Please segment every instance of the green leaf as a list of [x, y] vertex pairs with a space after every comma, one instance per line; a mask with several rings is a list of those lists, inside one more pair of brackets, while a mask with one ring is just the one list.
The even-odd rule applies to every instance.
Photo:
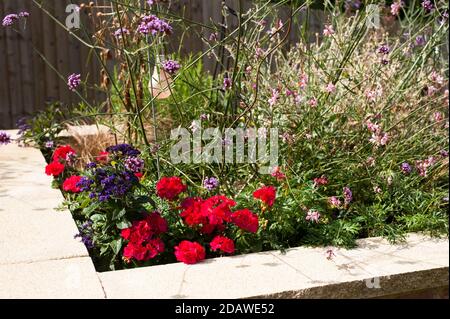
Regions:
[[101, 214], [95, 214], [91, 216], [90, 219], [94, 222], [106, 221], [105, 220], [105, 216]]
[[119, 219], [125, 215], [126, 214], [126, 210], [125, 208], [119, 211], [117, 210], [113, 211], [112, 220], [114, 221]]
[[122, 247], [122, 240], [121, 238], [116, 240], [115, 240], [110, 243], [110, 245], [114, 253], [114, 255], [117, 255], [120, 251], [120, 250]]
[[131, 225], [131, 222], [125, 221], [121, 221], [117, 223], [116, 224], [117, 228], [120, 229], [125, 229], [131, 227], [132, 223]]

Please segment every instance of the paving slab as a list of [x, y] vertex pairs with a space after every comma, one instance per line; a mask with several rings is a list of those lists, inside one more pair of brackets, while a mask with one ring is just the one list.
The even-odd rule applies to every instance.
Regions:
[[[0, 155], [0, 191], [0, 252], [0, 264], [10, 264], [85, 256], [89, 256], [87, 250], [83, 244], [73, 237], [78, 231], [74, 221], [69, 211], [56, 211], [55, 209], [63, 202], [64, 198], [59, 190], [51, 188], [52, 178], [45, 175], [44, 171], [46, 163], [40, 151], [29, 147], [19, 147], [15, 142], [7, 145], [2, 145]], [[10, 131], [11, 136], [15, 137], [16, 131]]]
[[25, 263], [10, 265], [0, 265], [0, 298], [17, 299], [22, 299], [26, 298], [39, 299], [49, 298], [54, 299], [67, 299], [74, 298], [78, 299], [95, 298], [104, 298], [104, 294], [100, 283], [91, 260], [89, 257], [52, 260], [30, 263]]
[[263, 297], [286, 298], [367, 298], [448, 285], [448, 272], [449, 244], [448, 239], [435, 239], [415, 234], [411, 234], [406, 244], [393, 246], [382, 238], [371, 238], [359, 240], [359, 244], [362, 248], [351, 250], [333, 248], [335, 256], [330, 260], [326, 258], [326, 248], [315, 248], [301, 247], [290, 249], [284, 254], [277, 252], [268, 252], [230, 257], [210, 259], [195, 265], [186, 265], [179, 263], [128, 270], [99, 273], [107, 298], [244, 298]]

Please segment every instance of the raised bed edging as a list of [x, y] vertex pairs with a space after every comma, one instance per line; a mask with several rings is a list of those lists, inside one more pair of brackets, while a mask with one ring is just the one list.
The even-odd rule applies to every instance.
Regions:
[[[0, 187], [0, 249], [4, 252], [0, 257], [0, 297], [5, 298], [326, 298], [392, 298], [421, 296], [448, 298], [449, 270], [449, 238], [437, 239], [410, 233], [405, 244], [391, 245], [383, 238], [366, 238], [358, 241], [358, 248], [350, 250], [334, 248], [335, 257], [329, 261], [324, 254], [328, 248], [316, 248], [300, 247], [289, 249], [286, 254], [275, 251], [210, 259], [196, 265], [172, 264], [100, 273], [96, 273], [91, 260], [82, 244], [73, 239], [75, 224], [68, 211], [55, 212], [54, 207], [62, 201], [62, 195], [56, 190], [51, 190], [51, 179], [43, 174], [45, 162], [39, 151], [11, 144], [3, 147], [0, 153], [0, 177], [4, 183]], [[18, 223], [11, 221], [14, 216], [20, 216], [27, 223]], [[10, 172], [15, 167], [17, 174]], [[14, 136], [16, 131], [9, 131]]]

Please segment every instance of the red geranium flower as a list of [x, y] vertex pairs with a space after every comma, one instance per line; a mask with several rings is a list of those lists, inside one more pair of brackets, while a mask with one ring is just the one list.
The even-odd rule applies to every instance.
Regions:
[[69, 145], [64, 145], [66, 146], [61, 146], [55, 149], [53, 156], [53, 161], [59, 161], [60, 159], [65, 160], [66, 160], [68, 154], [71, 153], [76, 154], [75, 150]]
[[65, 167], [64, 165], [57, 161], [54, 161], [46, 166], [45, 171], [46, 174], [49, 175], [57, 176], [61, 174], [64, 171]]
[[107, 163], [108, 162], [108, 158], [109, 154], [107, 151], [101, 151], [99, 155], [94, 158], [99, 162], [103, 163]]
[[258, 216], [247, 209], [243, 209], [241, 210], [235, 211], [231, 216], [233, 223], [237, 225], [238, 227], [242, 229], [253, 233], [257, 232], [259, 224], [258, 223]]
[[160, 198], [169, 200], [170, 201], [175, 200], [178, 196], [181, 193], [185, 191], [187, 187], [183, 184], [181, 179], [178, 177], [163, 177], [157, 182], [156, 187], [157, 194]]
[[231, 207], [235, 206], [236, 202], [222, 195], [216, 195], [204, 200], [198, 197], [190, 198], [185, 199], [182, 203], [181, 206], [183, 210], [180, 214], [186, 224], [190, 226], [201, 226], [201, 232], [205, 234], [211, 234], [214, 230], [222, 228], [224, 222], [231, 222]]
[[265, 186], [253, 192], [253, 197], [262, 201], [267, 205], [270, 207], [273, 205], [276, 197], [276, 191], [275, 187], [271, 186]]
[[175, 246], [175, 255], [177, 260], [184, 263], [189, 264], [194, 264], [201, 260], [205, 259], [205, 250], [203, 246], [196, 242], [192, 242], [184, 240], [184, 241], [180, 242], [178, 246]]
[[217, 235], [210, 243], [211, 248], [213, 251], [220, 250], [226, 253], [233, 254], [235, 250], [235, 246], [233, 240], [230, 239], [224, 236]]
[[156, 236], [167, 231], [168, 227], [166, 220], [159, 215], [160, 214], [155, 212], [150, 214], [143, 220], [133, 222], [132, 226], [121, 231], [121, 236], [125, 239], [129, 241], [127, 245], [124, 249], [123, 255], [127, 261], [132, 258], [141, 261], [145, 261], [155, 257], [159, 253], [164, 252], [164, 244], [160, 238], [153, 238]]
[[62, 186], [64, 191], [68, 192], [77, 193], [81, 191], [81, 190], [78, 186], [77, 188], [77, 184], [81, 179], [83, 177], [75, 175], [73, 176], [71, 176], [64, 181]]
[[133, 174], [140, 180], [143, 176], [143, 173], [139, 172]]
[[127, 259], [133, 258], [140, 261], [146, 261], [153, 258], [160, 253], [164, 251], [165, 247], [163, 241], [159, 238], [155, 238], [142, 243], [138, 242], [129, 242], [125, 248], [124, 247], [123, 256]]

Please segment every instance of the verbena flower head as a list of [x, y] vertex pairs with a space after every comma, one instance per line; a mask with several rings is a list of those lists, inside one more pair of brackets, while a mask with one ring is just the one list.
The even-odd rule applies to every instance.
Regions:
[[162, 35], [166, 34], [169, 35], [171, 34], [173, 30], [172, 28], [166, 20], [160, 19], [154, 15], [148, 15], [141, 18], [141, 22], [139, 26], [137, 31], [142, 34], [149, 35], [147, 34], [156, 35]]
[[181, 67], [181, 66], [178, 61], [172, 60], [167, 60], [162, 63], [162, 68], [168, 73], [172, 75], [176, 73]]
[[8, 14], [3, 18], [2, 25], [5, 27], [13, 25], [15, 21], [19, 19], [19, 16], [16, 14]]
[[390, 50], [390, 48], [386, 45], [382, 45], [380, 48], [379, 46], [378, 53], [385, 55], [389, 54]]
[[118, 29], [114, 32], [114, 36], [118, 39], [120, 39], [125, 35], [129, 35], [130, 33], [130, 31], [128, 29], [124, 28], [120, 28]]
[[401, 171], [405, 174], [407, 175], [411, 173], [412, 169], [410, 165], [408, 164], [410, 163], [405, 162], [401, 164]]
[[4, 132], [0, 132], [0, 145], [5, 145], [11, 143], [11, 137], [8, 133]]
[[69, 75], [67, 80], [67, 84], [69, 88], [69, 90], [74, 91], [76, 91], [77, 87], [81, 84], [81, 76], [82, 75], [73, 73], [74, 74]]
[[426, 12], [430, 12], [434, 10], [435, 6], [434, 7], [433, 1], [427, 0], [421, 2], [423, 3], [421, 4], [423, 8], [424, 8]]
[[218, 187], [219, 185], [219, 180], [217, 178], [213, 177], [207, 177], [203, 182], [203, 186], [209, 191], [211, 191]]
[[30, 16], [29, 12], [25, 11], [23, 11], [19, 13], [18, 16], [24, 18], [26, 18]]
[[232, 85], [232, 79], [227, 76], [226, 76], [223, 81], [223, 88], [224, 90], [228, 90], [231, 89]]
[[425, 37], [420, 35], [416, 37], [415, 41], [415, 45], [418, 46], [424, 46], [426, 43]]
[[353, 196], [352, 192], [349, 187], [344, 187], [343, 190], [344, 202], [345, 204], [349, 204], [353, 200]]

